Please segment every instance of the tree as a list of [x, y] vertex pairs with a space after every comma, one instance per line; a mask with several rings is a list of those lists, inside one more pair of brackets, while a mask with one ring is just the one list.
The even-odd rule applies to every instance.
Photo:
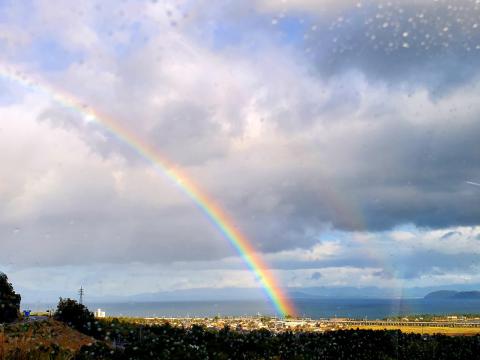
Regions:
[[68, 298], [64, 299], [60, 298], [56, 311], [54, 315], [54, 319], [61, 321], [83, 333], [90, 334], [95, 329], [94, 325], [95, 321], [94, 314], [87, 309], [83, 304], [81, 304], [74, 300]]
[[6, 274], [0, 272], [0, 323], [5, 322], [7, 323], [15, 321], [19, 317], [20, 311], [20, 306], [21, 298], [20, 294], [15, 293], [12, 284], [8, 282], [8, 278]]

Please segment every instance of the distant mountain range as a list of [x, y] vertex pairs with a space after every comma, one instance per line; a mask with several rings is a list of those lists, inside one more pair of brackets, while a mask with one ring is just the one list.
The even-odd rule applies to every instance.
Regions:
[[476, 299], [480, 300], [480, 291], [464, 291], [442, 290], [438, 290], [440, 291], [436, 291], [428, 293], [424, 298], [427, 299], [450, 299], [455, 300], [472, 299]]
[[[283, 289], [290, 298], [297, 299], [363, 299], [374, 298], [378, 299], [399, 298], [450, 298], [463, 299], [480, 298], [480, 292], [473, 289], [480, 289], [480, 284], [459, 285], [458, 284], [430, 287], [416, 287], [404, 288], [399, 291], [397, 289], [374, 287], [331, 287], [327, 286]], [[90, 292], [88, 287], [85, 287], [85, 301], [98, 303], [105, 302], [150, 302], [165, 301], [169, 302], [182, 301], [226, 301], [265, 300], [266, 296], [263, 290], [259, 288], [200, 288], [155, 292], [123, 296], [117, 295], [109, 295], [99, 296]], [[22, 302], [29, 303], [41, 302], [46, 303], [56, 303], [59, 297], [70, 297], [76, 299], [78, 297], [77, 290], [71, 289], [62, 292], [52, 291], [41, 291], [19, 288], [18, 292], [22, 295]]]

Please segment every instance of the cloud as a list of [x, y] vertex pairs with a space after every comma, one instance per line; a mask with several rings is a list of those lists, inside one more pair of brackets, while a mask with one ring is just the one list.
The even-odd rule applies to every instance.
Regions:
[[[44, 81], [113, 119], [181, 168], [232, 217], [239, 228], [291, 286], [309, 286], [321, 278], [322, 283], [347, 284], [362, 278], [364, 284], [400, 279], [412, 281], [455, 281], [471, 274], [477, 265], [474, 250], [478, 241], [478, 190], [465, 182], [480, 179], [478, 137], [479, 94], [475, 24], [473, 18], [478, 6], [470, 2], [453, 10], [445, 0], [434, 6], [417, 2], [400, 6], [398, 1], [380, 8], [364, 2], [360, 8], [350, 2], [250, 2], [200, 9], [190, 4], [126, 3], [119, 5], [117, 17], [109, 17], [110, 4], [87, 3], [73, 7], [40, 2], [31, 22], [23, 26], [20, 19], [26, 9], [14, 4], [0, 32], [10, 34], [1, 44], [6, 60], [38, 75]], [[20, 267], [142, 263], [145, 267], [183, 262], [186, 271], [183, 277], [201, 261], [211, 262], [205, 267], [238, 270], [242, 265], [231, 259], [235, 251], [187, 197], [162, 176], [162, 172], [108, 130], [53, 100], [46, 94], [3, 81], [0, 85], [9, 95], [1, 100], [0, 115], [7, 120], [1, 127], [0, 235], [3, 240], [0, 262]], [[26, 50], [33, 44], [40, 46], [45, 41], [56, 46], [60, 59], [52, 67]], [[190, 287], [195, 285], [179, 280], [170, 286]], [[248, 15], [248, 29], [240, 20]], [[249, 279], [236, 283], [251, 286]], [[400, 228], [408, 224], [415, 230]]]
[[378, 232], [343, 232], [333, 231], [321, 236], [318, 243], [309, 249], [299, 249], [274, 253], [267, 256], [268, 261], [277, 269], [288, 270], [302, 269], [306, 271], [316, 269], [323, 275], [322, 269], [337, 267], [350, 266], [360, 269], [378, 269], [372, 276], [393, 282], [400, 282], [407, 281], [409, 286], [413, 286], [423, 278], [456, 273], [470, 277], [476, 272], [479, 265], [477, 252], [468, 250], [475, 248], [478, 241], [478, 227], [464, 227], [448, 228], [440, 230], [429, 230], [409, 226], [388, 231]]
[[335, 0], [324, 0], [320, 1], [308, 0], [279, 1], [269, 0], [257, 0], [257, 6], [261, 9], [272, 11], [283, 11], [294, 10], [301, 11], [307, 13], [314, 11], [319, 13], [323, 13], [338, 9], [342, 9], [354, 7], [358, 5], [359, 8], [362, 3], [361, 1], [347, 0], [333, 1]]
[[100, 262], [125, 262], [125, 254], [131, 253], [127, 261], [165, 262], [174, 259], [193, 259], [231, 254], [230, 248], [202, 214], [178, 191], [172, 192], [172, 184], [148, 166], [125, 167], [125, 161], [119, 157], [104, 158], [93, 152], [74, 129], [51, 126], [46, 122], [36, 120], [34, 114], [46, 104], [28, 98], [25, 104], [1, 108], [2, 118], [11, 119], [2, 126], [1, 138], [3, 174], [0, 190], [2, 219], [0, 229], [3, 240], [0, 261], [18, 266], [30, 266], [34, 264], [58, 265]]
[[371, 0], [366, 1], [358, 0], [322, 0], [318, 1], [314, 0], [284, 0], [280, 1], [270, 0], [257, 0], [256, 3], [259, 9], [270, 11], [298, 11], [307, 14], [328, 14], [336, 11], [349, 9], [353, 11], [360, 11], [364, 8], [375, 8], [379, 10], [391, 8], [416, 6], [429, 8], [443, 6], [451, 8], [453, 3], [459, 7], [455, 10], [463, 11], [465, 7], [471, 5], [474, 1], [465, 0], [461, 0], [453, 2], [446, 0], [438, 0], [434, 1], [424, 0], [394, 0], [387, 3], [383, 3], [379, 1]]
[[453, 87], [466, 83], [479, 74], [476, 65], [480, 56], [480, 36], [477, 30], [478, 22], [479, 5], [473, 1], [392, 1], [387, 3], [376, 1], [294, 1], [280, 2], [268, 1], [258, 1], [258, 8], [273, 15], [281, 28], [282, 21], [291, 21], [292, 17], [297, 19], [296, 23], [303, 31], [303, 47], [323, 77], [328, 77], [352, 69], [357, 69], [368, 75], [372, 81], [386, 82], [391, 86], [428, 87], [434, 96], [440, 96]]

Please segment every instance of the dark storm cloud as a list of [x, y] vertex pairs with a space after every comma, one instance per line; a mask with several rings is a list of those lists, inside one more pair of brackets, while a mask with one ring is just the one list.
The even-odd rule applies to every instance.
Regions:
[[[395, 110], [377, 119], [370, 118], [368, 112], [360, 123], [351, 122], [355, 131], [344, 130], [340, 123], [319, 131], [311, 130], [311, 136], [305, 143], [304, 153], [308, 154], [301, 166], [292, 159], [273, 156], [270, 162], [286, 162], [280, 171], [268, 173], [268, 162], [264, 163], [266, 175], [249, 185], [252, 169], [243, 170], [243, 178], [234, 180], [232, 187], [239, 187], [241, 195], [226, 205], [247, 220], [244, 225], [256, 239], [261, 249], [270, 251], [297, 246], [306, 246], [316, 241], [316, 237], [329, 223], [336, 229], [374, 231], [387, 230], [399, 225], [410, 223], [421, 227], [442, 228], [453, 226], [476, 225], [480, 216], [478, 204], [480, 193], [465, 183], [465, 179], [480, 177], [480, 152], [478, 140], [480, 126], [476, 118], [476, 110], [466, 115], [450, 115], [418, 111], [417, 119], [409, 119]], [[262, 208], [258, 203], [270, 201], [274, 198], [274, 208]], [[401, 106], [416, 106], [416, 100], [408, 101]], [[452, 106], [464, 107], [453, 100], [446, 100], [452, 102]]]
[[[452, 91], [478, 91], [468, 84], [476, 81], [480, 57], [479, 6], [472, 1], [453, 2], [449, 1], [405, 3], [395, 1], [391, 3], [370, 2], [361, 7], [350, 7], [331, 12], [301, 14], [297, 11], [270, 14], [276, 26], [268, 21], [243, 31], [259, 32], [259, 28], [270, 34], [288, 33], [301, 28], [306, 38], [301, 46], [319, 72], [309, 74], [328, 88], [327, 100], [303, 86], [302, 79], [298, 79], [298, 86], [283, 91], [277, 87], [268, 93], [264, 104], [272, 104], [271, 113], [264, 120], [276, 123], [291, 136], [303, 136], [311, 130], [311, 136], [305, 136], [304, 153], [320, 154], [315, 160], [299, 157], [298, 161], [307, 163], [300, 171], [291, 163], [286, 166], [283, 173], [273, 175], [263, 184], [258, 182], [244, 194], [242, 203], [232, 203], [228, 207], [243, 209], [244, 217], [255, 214], [245, 225], [255, 237], [259, 247], [267, 252], [295, 246], [305, 246], [316, 241], [315, 235], [330, 223], [337, 229], [380, 231], [407, 223], [433, 228], [477, 224], [480, 215], [475, 192], [464, 185], [465, 179], [479, 177], [479, 150], [476, 139], [480, 131], [477, 120], [478, 108], [466, 113], [465, 109], [473, 107], [473, 99], [464, 101], [459, 97], [448, 99], [447, 94]], [[277, 209], [289, 208], [288, 212], [277, 211], [274, 216], [249, 205], [248, 198], [272, 193], [276, 195]], [[428, 89], [431, 102], [444, 110], [433, 113], [422, 108], [426, 103], [416, 104], [415, 94]], [[345, 123], [343, 133], [332, 131], [327, 127], [316, 133], [315, 126], [326, 121], [335, 124]], [[380, 94], [374, 92], [376, 86], [383, 87], [385, 82], [387, 90], [398, 89], [380, 95], [377, 104], [366, 109], [364, 104]], [[241, 47], [248, 35], [240, 38], [224, 38], [230, 47]], [[355, 74], [366, 77], [367, 89], [355, 85]], [[226, 11], [219, 17], [222, 24], [236, 14]], [[280, 99], [289, 103], [283, 108], [275, 108]], [[412, 108], [410, 114], [399, 114], [402, 107]], [[283, 185], [287, 177], [294, 184], [288, 188]], [[396, 101], [408, 94], [412, 100]], [[339, 195], [330, 195], [330, 187]], [[297, 53], [302, 62], [305, 54]], [[343, 198], [340, 205], [337, 197]]]
[[312, 26], [306, 34], [305, 47], [323, 76], [328, 76], [350, 69], [357, 69], [368, 75], [372, 81], [387, 82], [391, 85], [412, 86], [427, 86], [434, 95], [443, 93], [453, 86], [470, 81], [478, 72], [478, 63], [480, 59], [480, 31], [479, 22], [480, 6], [473, 1], [440, 1], [427, 3], [387, 2], [371, 1], [361, 7], [347, 8], [340, 13], [327, 14], [311, 20]]
[[351, 150], [353, 155], [350, 161], [362, 164], [359, 179], [351, 179], [348, 184], [355, 198], [359, 200], [359, 205], [369, 229], [379, 229], [391, 227], [403, 223], [412, 222], [419, 226], [444, 227], [459, 225], [477, 225], [480, 214], [477, 205], [478, 197], [464, 185], [464, 179], [470, 176], [478, 176], [479, 170], [476, 165], [480, 160], [477, 136], [480, 132], [480, 127], [474, 115], [467, 123], [453, 116], [451, 121], [462, 121], [463, 127], [433, 121], [427, 126], [399, 125], [392, 123], [376, 133], [365, 134], [364, 149], [361, 144], [357, 144]]
[[[218, 3], [213, 6], [197, 6], [194, 12], [196, 16], [191, 31], [195, 34], [202, 33], [198, 40], [216, 48], [234, 51], [240, 47], [256, 51], [265, 43], [297, 48], [299, 61], [309, 60], [323, 78], [331, 78], [353, 69], [366, 74], [372, 82], [385, 82], [392, 86], [427, 87], [433, 96], [440, 96], [451, 88], [470, 81], [478, 74], [478, 64], [480, 60], [480, 4], [472, 0], [408, 1], [371, 1], [338, 3], [334, 2], [291, 1], [287, 4], [265, 0], [256, 1], [234, 2], [228, 5]], [[268, 2], [270, 6], [261, 6]]]

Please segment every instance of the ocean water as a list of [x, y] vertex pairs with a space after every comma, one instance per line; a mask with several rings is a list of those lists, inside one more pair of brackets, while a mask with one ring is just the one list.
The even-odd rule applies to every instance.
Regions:
[[[440, 315], [470, 313], [480, 313], [480, 300], [454, 300], [398, 299], [296, 299], [295, 303], [299, 313], [303, 317], [316, 319], [321, 318], [344, 317], [360, 319], [380, 319], [391, 316], [414, 314], [435, 314]], [[268, 301], [190, 301], [168, 302], [138, 302], [116, 303], [85, 303], [92, 312], [99, 307], [106, 312], [107, 316], [152, 317], [188, 317], [238, 316], [275, 315], [273, 307]], [[34, 311], [44, 311], [55, 306], [54, 304], [38, 304], [22, 304], [22, 309], [30, 309]]]

